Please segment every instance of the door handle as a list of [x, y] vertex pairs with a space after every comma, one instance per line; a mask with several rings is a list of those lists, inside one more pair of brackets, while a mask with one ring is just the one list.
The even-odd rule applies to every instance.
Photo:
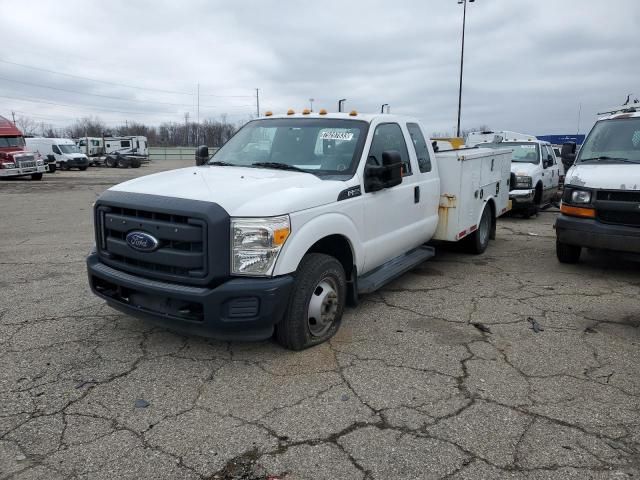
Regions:
[[419, 203], [420, 201], [420, 187], [418, 186], [417, 185], [414, 189], [414, 203]]

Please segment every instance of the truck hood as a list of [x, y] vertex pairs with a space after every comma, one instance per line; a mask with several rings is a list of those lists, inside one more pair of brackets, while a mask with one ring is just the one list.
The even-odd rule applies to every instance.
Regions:
[[640, 164], [636, 165], [628, 163], [621, 164], [582, 164], [575, 165], [567, 172], [565, 182], [566, 185], [582, 186], [592, 188], [618, 190], [640, 190]]
[[540, 168], [539, 164], [535, 164], [526, 162], [511, 162], [511, 172], [517, 175], [526, 176], [532, 176], [533, 173]]
[[274, 216], [307, 209], [337, 201], [339, 193], [356, 181], [347, 182], [321, 179], [312, 174], [270, 169], [212, 166], [200, 166], [163, 172], [131, 180], [112, 187], [109, 190], [206, 201], [217, 203], [232, 216]]

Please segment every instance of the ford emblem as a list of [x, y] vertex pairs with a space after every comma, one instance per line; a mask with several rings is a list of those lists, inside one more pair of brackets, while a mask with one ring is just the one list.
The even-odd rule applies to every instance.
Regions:
[[139, 231], [133, 231], [127, 234], [126, 239], [127, 244], [132, 248], [139, 251], [146, 252], [150, 252], [154, 251], [158, 248], [159, 244], [159, 240], [153, 236], [145, 232]]

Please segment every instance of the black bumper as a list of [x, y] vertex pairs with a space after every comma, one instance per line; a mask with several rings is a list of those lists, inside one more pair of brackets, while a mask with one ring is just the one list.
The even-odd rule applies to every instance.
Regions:
[[640, 253], [640, 228], [607, 224], [598, 221], [593, 219], [586, 219], [560, 215], [556, 221], [555, 228], [558, 241], [562, 243], [589, 248], [627, 252]]
[[62, 163], [64, 163], [66, 167], [71, 168], [76, 168], [87, 167], [89, 166], [89, 162], [88, 158], [77, 158], [73, 159], [69, 159], [61, 162]]
[[286, 310], [294, 278], [290, 275], [273, 278], [233, 278], [213, 288], [195, 287], [152, 280], [128, 274], [112, 268], [101, 262], [96, 254], [92, 253], [87, 259], [89, 281], [92, 291], [107, 302], [110, 306], [126, 314], [151, 321], [172, 330], [224, 340], [259, 340], [269, 338], [273, 333], [274, 325], [281, 320]]

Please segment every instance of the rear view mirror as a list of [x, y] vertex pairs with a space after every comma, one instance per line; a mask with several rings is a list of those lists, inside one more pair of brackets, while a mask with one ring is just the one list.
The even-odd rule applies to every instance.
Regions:
[[195, 157], [195, 162], [197, 166], [205, 164], [208, 161], [209, 157], [208, 146], [204, 145], [201, 145], [196, 148]]
[[391, 150], [382, 153], [382, 165], [368, 164], [365, 168], [365, 191], [370, 192], [377, 191], [399, 185], [402, 181], [402, 161], [399, 152]]

